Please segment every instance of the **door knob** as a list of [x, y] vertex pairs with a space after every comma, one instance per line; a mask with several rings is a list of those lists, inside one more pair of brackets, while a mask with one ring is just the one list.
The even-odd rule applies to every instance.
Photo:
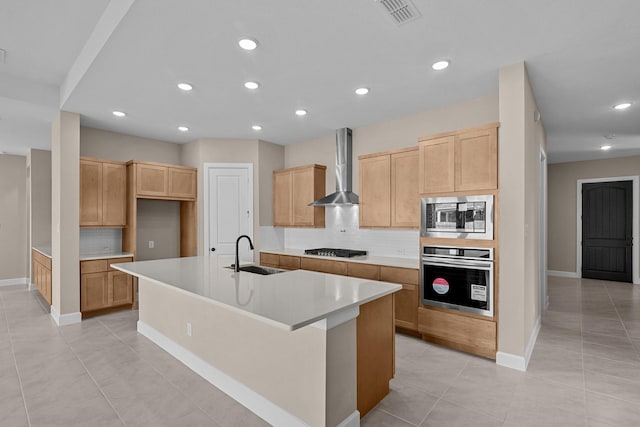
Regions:
[[209, 250], [212, 252], [215, 252], [216, 250], [217, 249], [213, 247]]

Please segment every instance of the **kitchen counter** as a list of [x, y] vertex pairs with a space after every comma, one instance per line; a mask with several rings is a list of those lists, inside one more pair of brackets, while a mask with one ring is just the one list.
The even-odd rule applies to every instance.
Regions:
[[[102, 259], [123, 258], [129, 257], [133, 257], [133, 253], [118, 251], [108, 251], [110, 252], [92, 253], [80, 253], [80, 257], [79, 260], [82, 261]], [[52, 258], [52, 252], [50, 246], [35, 246], [31, 248], [37, 251], [48, 258]]]
[[232, 257], [216, 255], [116, 264], [112, 267], [139, 278], [139, 317], [137, 330], [197, 373], [272, 425], [283, 426], [358, 426], [360, 416], [376, 405], [389, 391], [389, 383], [394, 371], [394, 293], [403, 287], [391, 283], [299, 270], [264, 276], [227, 269]]
[[114, 268], [132, 275], [165, 285], [172, 286], [209, 302], [236, 311], [253, 318], [287, 330], [295, 330], [343, 311], [353, 308], [402, 289], [400, 285], [389, 283], [349, 277], [344, 277], [309, 271], [300, 270], [290, 271], [265, 276], [244, 272], [237, 273], [227, 268], [233, 261], [232, 257], [217, 256], [213, 255], [116, 264]]
[[[332, 257], [312, 255], [305, 254], [303, 249], [292, 249], [286, 248], [284, 249], [261, 249], [260, 252], [282, 255], [303, 257], [339, 261], [381, 265], [395, 267], [414, 269], [419, 269], [419, 259], [409, 258], [370, 256], [371, 255], [352, 257], [348, 258], [344, 257]], [[418, 252], [418, 248], [416, 248], [416, 252]]]

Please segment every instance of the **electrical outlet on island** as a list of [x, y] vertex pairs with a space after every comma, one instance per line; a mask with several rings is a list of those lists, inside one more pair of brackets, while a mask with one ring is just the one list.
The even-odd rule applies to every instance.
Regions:
[[153, 249], [155, 245], [155, 242], [153, 240], [149, 240], [148, 243], [148, 247], [151, 249]]

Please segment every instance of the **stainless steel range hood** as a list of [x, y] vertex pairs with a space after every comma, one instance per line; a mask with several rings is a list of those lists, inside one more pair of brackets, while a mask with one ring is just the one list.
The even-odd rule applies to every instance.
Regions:
[[336, 192], [326, 196], [309, 204], [309, 206], [330, 206], [353, 205], [359, 204], [359, 199], [358, 195], [352, 192], [352, 130], [348, 128], [343, 128], [336, 131]]

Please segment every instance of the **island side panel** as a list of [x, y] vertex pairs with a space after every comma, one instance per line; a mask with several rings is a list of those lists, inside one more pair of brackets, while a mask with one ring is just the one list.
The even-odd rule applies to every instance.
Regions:
[[[248, 387], [292, 415], [312, 426], [338, 425], [327, 421], [335, 419], [341, 421], [356, 411], [356, 389], [355, 385], [356, 355], [355, 319], [329, 330], [312, 327], [305, 327], [292, 332], [281, 329], [217, 305], [173, 287], [141, 279], [139, 281], [140, 297], [139, 320], [175, 343], [183, 347], [217, 369]], [[187, 323], [191, 324], [191, 336], [187, 335]], [[249, 408], [261, 415], [256, 408]], [[337, 391], [337, 396], [328, 391]]]

